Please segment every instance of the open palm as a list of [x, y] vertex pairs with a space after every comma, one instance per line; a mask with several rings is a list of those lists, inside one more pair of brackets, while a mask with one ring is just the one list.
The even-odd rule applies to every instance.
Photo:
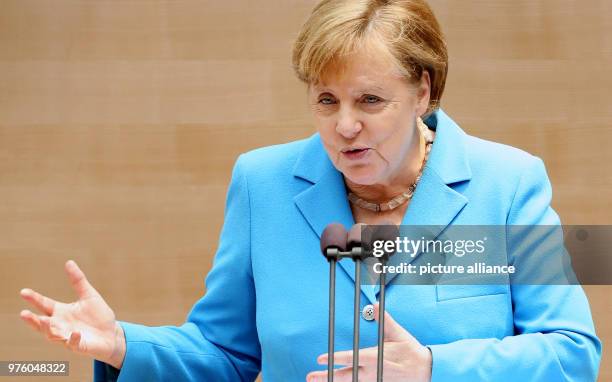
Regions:
[[45, 296], [30, 289], [21, 289], [21, 296], [35, 307], [42, 314], [35, 314], [28, 310], [23, 310], [20, 315], [28, 324], [41, 333], [50, 341], [61, 343], [73, 351], [87, 355], [120, 368], [125, 352], [125, 341], [123, 332], [115, 318], [115, 314], [102, 297], [92, 286], [74, 261], [67, 261], [65, 267], [71, 284], [77, 295], [79, 300], [69, 303], [62, 303]]

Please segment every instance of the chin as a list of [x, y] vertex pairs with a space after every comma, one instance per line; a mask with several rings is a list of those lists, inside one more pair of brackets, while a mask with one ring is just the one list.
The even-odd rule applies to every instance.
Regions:
[[342, 174], [349, 180], [353, 183], [366, 186], [376, 184], [378, 177], [371, 171], [367, 171], [351, 169], [345, 169]]

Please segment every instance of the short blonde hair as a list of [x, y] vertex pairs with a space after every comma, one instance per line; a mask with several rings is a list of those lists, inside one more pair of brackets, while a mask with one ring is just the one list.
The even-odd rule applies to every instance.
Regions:
[[346, 65], [345, 58], [354, 52], [361, 51], [381, 57], [394, 65], [402, 76], [413, 82], [420, 80], [424, 69], [428, 72], [431, 80], [430, 100], [426, 116], [437, 109], [444, 90], [448, 67], [448, 55], [445, 41], [438, 22], [428, 4], [423, 0], [324, 0], [317, 4], [302, 27], [293, 45], [292, 62], [295, 73], [300, 80], [307, 84], [318, 83], [334, 64]]

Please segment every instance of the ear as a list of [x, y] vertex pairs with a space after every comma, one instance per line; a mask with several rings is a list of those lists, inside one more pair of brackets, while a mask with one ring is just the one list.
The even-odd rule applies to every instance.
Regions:
[[431, 92], [431, 81], [429, 73], [427, 70], [423, 70], [420, 81], [417, 87], [417, 98], [416, 111], [418, 116], [421, 116], [425, 114], [429, 105], [430, 98]]

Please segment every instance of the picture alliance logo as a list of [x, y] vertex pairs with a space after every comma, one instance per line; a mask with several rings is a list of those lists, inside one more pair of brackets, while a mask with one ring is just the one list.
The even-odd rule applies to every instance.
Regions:
[[402, 253], [414, 257], [420, 253], [439, 253], [452, 254], [457, 257], [462, 257], [468, 254], [481, 254], [485, 252], [485, 245], [487, 237], [477, 240], [427, 240], [423, 237], [417, 240], [410, 239], [407, 237], [396, 237], [395, 240], [374, 240], [372, 252], [374, 257], [380, 258], [386, 254], [393, 253]]

